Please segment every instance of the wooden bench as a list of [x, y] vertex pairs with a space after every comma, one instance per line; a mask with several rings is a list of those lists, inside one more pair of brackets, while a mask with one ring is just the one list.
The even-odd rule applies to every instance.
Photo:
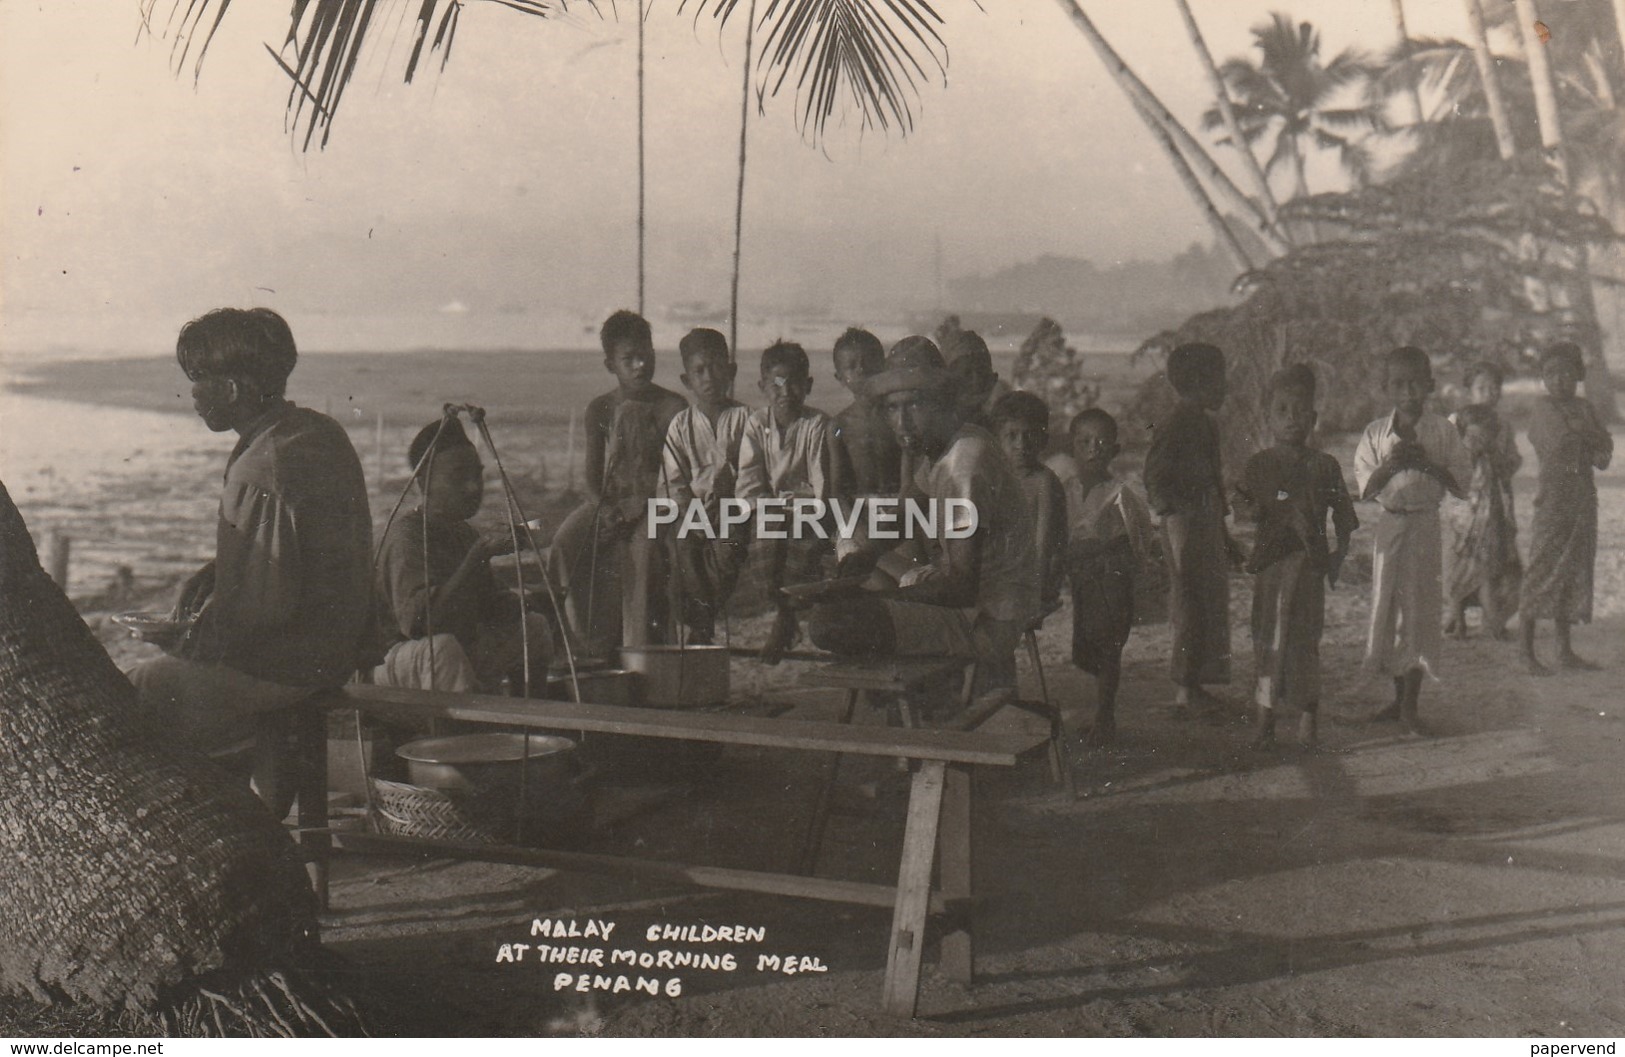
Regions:
[[[471, 844], [390, 836], [344, 834], [345, 847], [421, 852], [439, 856], [646, 877], [701, 886], [893, 908], [882, 1004], [889, 1013], [912, 1017], [916, 1010], [925, 926], [930, 913], [946, 917], [941, 953], [944, 972], [957, 981], [970, 983], [975, 973], [971, 913], [973, 859], [971, 817], [974, 765], [1013, 766], [1021, 756], [1043, 742], [1043, 736], [906, 729], [452, 693], [354, 685], [328, 695], [321, 704], [327, 709], [354, 709], [397, 720], [451, 719], [539, 730], [592, 732], [792, 750], [905, 758], [919, 762], [912, 779], [896, 885], [888, 885], [505, 845]], [[312, 874], [325, 907], [331, 835], [326, 814], [326, 730], [302, 723], [301, 751], [307, 761], [298, 817], [301, 839], [312, 857]], [[939, 886], [932, 888], [933, 862], [939, 869]]]

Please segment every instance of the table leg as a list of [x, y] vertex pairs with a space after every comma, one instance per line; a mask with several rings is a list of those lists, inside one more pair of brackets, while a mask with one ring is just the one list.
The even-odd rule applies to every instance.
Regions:
[[[837, 780], [841, 757], [840, 753], [834, 753], [826, 769], [812, 812], [797, 861], [796, 872], [804, 876], [810, 876], [815, 873], [822, 840]], [[861, 690], [854, 688], [848, 690], [844, 708], [838, 720], [843, 724], [851, 723]]]
[[974, 981], [974, 951], [970, 901], [973, 894], [973, 850], [971, 830], [972, 818], [973, 772], [969, 765], [957, 764], [947, 766], [941, 816], [941, 834], [939, 840], [940, 885], [942, 896], [950, 905], [951, 922], [941, 942], [942, 968], [949, 978], [967, 985]]
[[897, 896], [891, 933], [883, 992], [883, 1008], [890, 1014], [913, 1018], [917, 1008], [921, 958], [930, 897], [931, 877], [944, 792], [945, 766], [941, 760], [923, 761], [913, 778], [897, 885]]
[[307, 868], [319, 907], [325, 911], [329, 905], [329, 863], [332, 841], [328, 828], [328, 770], [326, 712], [311, 702], [297, 706], [294, 715], [298, 785], [296, 789], [298, 840], [307, 858]]

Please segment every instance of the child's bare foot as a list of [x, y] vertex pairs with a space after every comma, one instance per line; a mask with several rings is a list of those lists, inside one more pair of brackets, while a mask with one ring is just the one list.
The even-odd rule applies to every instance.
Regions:
[[1373, 723], [1395, 721], [1400, 718], [1400, 703], [1396, 700], [1378, 709], [1368, 713], [1362, 718], [1365, 723]]
[[1256, 751], [1268, 751], [1277, 748], [1277, 740], [1273, 728], [1267, 728], [1260, 731], [1251, 743], [1251, 748]]
[[1512, 632], [1503, 626], [1493, 631], [1493, 637], [1495, 641], [1502, 642], [1510, 641], [1514, 638]]
[[1592, 671], [1601, 671], [1603, 666], [1587, 660], [1570, 651], [1565, 651], [1558, 656], [1558, 665], [1565, 670]]
[[1414, 737], [1433, 737], [1433, 731], [1417, 717], [1411, 716], [1402, 720], [1402, 729], [1408, 735]]
[[1458, 641], [1465, 641], [1468, 637], [1468, 633], [1467, 626], [1465, 621], [1458, 622], [1452, 621], [1447, 626], [1445, 630], [1446, 634]]
[[1551, 669], [1538, 660], [1533, 654], [1524, 654], [1525, 667], [1529, 675], [1540, 677], [1545, 677], [1553, 674]]
[[1319, 746], [1318, 737], [1318, 718], [1316, 712], [1304, 712], [1300, 714], [1298, 726], [1298, 741], [1301, 748], [1308, 752], [1318, 751]]
[[1085, 746], [1091, 748], [1105, 747], [1113, 743], [1115, 739], [1115, 719], [1111, 714], [1102, 715], [1098, 712], [1085, 733], [1084, 742]]

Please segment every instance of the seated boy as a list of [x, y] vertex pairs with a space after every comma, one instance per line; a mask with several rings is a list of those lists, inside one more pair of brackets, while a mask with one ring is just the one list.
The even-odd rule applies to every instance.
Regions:
[[884, 349], [878, 338], [866, 330], [851, 327], [838, 338], [833, 349], [835, 376], [852, 394], [854, 400], [832, 419], [830, 442], [832, 493], [845, 500], [861, 497], [896, 496], [899, 484], [901, 452], [876, 399], [865, 391], [863, 381], [882, 370]]
[[470, 523], [482, 504], [484, 491], [483, 467], [475, 448], [457, 418], [446, 418], [423, 427], [410, 444], [408, 456], [420, 505], [396, 517], [381, 545], [375, 573], [375, 599], [386, 658], [371, 673], [376, 685], [436, 690], [496, 692], [507, 677], [516, 688], [522, 683], [526, 635], [532, 686], [540, 686], [545, 679], [551, 652], [551, 624], [539, 613], [522, 614], [516, 600], [501, 593], [489, 567], [490, 557], [511, 552], [511, 535], [482, 537]]
[[1074, 665], [1096, 678], [1097, 705], [1085, 739], [1088, 746], [1106, 746], [1115, 739], [1115, 701], [1121, 675], [1121, 657], [1134, 623], [1135, 574], [1151, 550], [1151, 521], [1143, 500], [1122, 479], [1112, 476], [1111, 463], [1120, 451], [1116, 419], [1101, 408], [1087, 408], [1074, 417], [1069, 429], [1075, 473], [1064, 481], [1068, 530], [1066, 569], [1072, 592], [1072, 657]]
[[[829, 498], [828, 415], [805, 404], [813, 384], [807, 355], [801, 345], [779, 341], [762, 352], [760, 387], [769, 404], [750, 413], [741, 442], [738, 497], [749, 502], [767, 498]], [[778, 663], [797, 635], [796, 614], [779, 593], [790, 577], [801, 580], [817, 578], [824, 540], [814, 539], [769, 539], [760, 541], [768, 546], [768, 590], [778, 607], [774, 625], [760, 655], [767, 664]]]
[[[660, 493], [686, 511], [691, 501], [705, 504], [708, 523], [718, 525], [720, 500], [734, 496], [737, 481], [741, 445], [750, 410], [728, 395], [736, 372], [724, 335], [714, 329], [696, 328], [678, 344], [684, 370], [681, 379], [691, 395], [691, 405], [672, 418], [666, 440]], [[737, 537], [710, 539], [701, 534], [676, 534], [670, 538], [671, 567], [669, 580], [672, 610], [688, 630], [688, 642], [707, 645], [714, 641], [716, 623], [734, 589], [743, 555], [743, 540]]]
[[[275, 729], [286, 709], [322, 688], [340, 686], [352, 677], [370, 645], [369, 578], [371, 527], [367, 490], [359, 460], [342, 426], [330, 418], [285, 400], [286, 383], [298, 357], [288, 324], [270, 309], [225, 309], [211, 312], [180, 329], [176, 358], [191, 383], [194, 406], [209, 430], [240, 436], [227, 464], [218, 517], [216, 557], [182, 585], [176, 614], [197, 617], [188, 635], [167, 655], [143, 663], [128, 672], [142, 707], [180, 741], [208, 753]], [[260, 737], [254, 786], [279, 817], [292, 804], [292, 783], [277, 738]]]
[[666, 432], [673, 417], [687, 405], [681, 396], [653, 383], [655, 356], [649, 323], [636, 313], [621, 309], [607, 319], [600, 332], [605, 369], [616, 377], [617, 388], [590, 401], [586, 413], [586, 502], [568, 517], [555, 534], [552, 551], [553, 571], [566, 591], [565, 606], [571, 629], [587, 656], [607, 656], [623, 644], [645, 644], [660, 624], [664, 605], [656, 553], [645, 529], [648, 500], [656, 495]]
[[1066, 531], [1066, 502], [1061, 482], [1055, 473], [1039, 461], [1048, 443], [1049, 408], [1041, 399], [1028, 392], [1012, 391], [995, 402], [990, 415], [994, 431], [1020, 482], [1025, 510], [1035, 541], [1035, 552], [1033, 595], [1039, 599], [1040, 614], [1046, 614], [1058, 607]]

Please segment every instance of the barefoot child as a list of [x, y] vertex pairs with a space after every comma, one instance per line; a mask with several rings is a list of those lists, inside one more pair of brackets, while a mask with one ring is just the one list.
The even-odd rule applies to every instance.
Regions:
[[[829, 496], [828, 415], [805, 404], [812, 387], [808, 357], [801, 345], [779, 341], [762, 352], [760, 387], [769, 404], [750, 413], [741, 441], [738, 497], [745, 500], [813, 498], [827, 500]], [[767, 575], [769, 593], [779, 607], [775, 621], [760, 656], [769, 665], [777, 662], [793, 643], [798, 629], [794, 610], [779, 592], [789, 581], [815, 578], [822, 549], [816, 539], [763, 539], [769, 549]]]
[[1039, 461], [1048, 443], [1049, 410], [1041, 399], [1028, 392], [1009, 392], [996, 402], [990, 414], [994, 432], [1020, 481], [1026, 513], [1035, 535], [1035, 554], [1033, 596], [1039, 598], [1039, 617], [1058, 607], [1066, 531], [1066, 501], [1060, 479]]
[[1196, 343], [1179, 346], [1168, 355], [1167, 378], [1180, 399], [1176, 409], [1157, 429], [1145, 460], [1144, 477], [1150, 509], [1162, 518], [1171, 577], [1170, 616], [1173, 632], [1171, 676], [1176, 685], [1175, 716], [1218, 718], [1221, 704], [1204, 686], [1230, 682], [1230, 658], [1228, 569], [1233, 548], [1224, 525], [1227, 512], [1221, 466], [1219, 428], [1213, 416], [1225, 399], [1227, 386], [1223, 353], [1216, 346]]
[[[1307, 445], [1315, 423], [1315, 378], [1308, 365], [1296, 364], [1275, 373], [1265, 397], [1274, 446], [1251, 456], [1244, 470], [1242, 490], [1259, 524], [1248, 569], [1255, 577], [1251, 627], [1257, 672], [1258, 748], [1274, 745], [1278, 704], [1299, 710], [1299, 741], [1306, 749], [1316, 746], [1320, 685], [1319, 642], [1323, 631], [1326, 585], [1334, 586], [1358, 521], [1336, 459]], [[1329, 512], [1337, 538], [1335, 549], [1328, 547], [1325, 522]]]
[[632, 645], [648, 643], [655, 605], [663, 602], [658, 589], [653, 547], [644, 529], [648, 500], [656, 494], [667, 427], [686, 402], [677, 394], [653, 383], [655, 356], [649, 323], [636, 313], [621, 309], [608, 318], [599, 332], [606, 370], [616, 377], [618, 387], [591, 400], [586, 411], [586, 502], [569, 516], [555, 535], [553, 551], [559, 577], [566, 590], [566, 609], [573, 629], [588, 656], [606, 656], [625, 642]]
[[1373, 721], [1398, 719], [1411, 734], [1425, 734], [1416, 714], [1423, 675], [1437, 665], [1441, 643], [1442, 590], [1440, 504], [1447, 492], [1464, 499], [1463, 485], [1471, 473], [1470, 458], [1454, 427], [1425, 407], [1434, 385], [1430, 361], [1424, 351], [1408, 346], [1394, 349], [1383, 358], [1383, 388], [1395, 410], [1367, 426], [1353, 456], [1361, 500], [1375, 500], [1381, 508], [1374, 540], [1373, 597], [1366, 651], [1366, 665], [1394, 677], [1394, 701], [1367, 717]]
[[[682, 382], [692, 395], [691, 405], [676, 414], [667, 430], [660, 493], [676, 502], [683, 513], [694, 500], [704, 504], [710, 525], [720, 524], [720, 501], [735, 495], [741, 444], [750, 409], [728, 396], [736, 371], [724, 336], [714, 329], [696, 328], [678, 344], [683, 364]], [[713, 643], [716, 623], [734, 589], [743, 554], [743, 541], [736, 529], [731, 537], [711, 539], [701, 534], [673, 535], [670, 540], [671, 567], [671, 610], [688, 630], [688, 641], [695, 644]]]
[[1096, 708], [1085, 739], [1090, 746], [1110, 745], [1115, 735], [1115, 700], [1121, 673], [1121, 656], [1134, 622], [1134, 582], [1136, 570], [1149, 550], [1151, 529], [1149, 512], [1137, 494], [1111, 472], [1110, 465], [1119, 451], [1116, 419], [1101, 408], [1086, 409], [1073, 418], [1069, 431], [1075, 472], [1064, 481], [1068, 530], [1065, 566], [1072, 593], [1072, 657], [1074, 665], [1095, 677], [1097, 692]]
[[1451, 416], [1474, 460], [1466, 507], [1454, 504], [1447, 519], [1450, 564], [1444, 591], [1452, 612], [1446, 630], [1465, 638], [1467, 607], [1476, 603], [1483, 610], [1485, 631], [1499, 640], [1507, 637], [1505, 625], [1517, 609], [1522, 571], [1516, 548], [1516, 525], [1512, 481], [1522, 462], [1512, 428], [1495, 412], [1501, 395], [1503, 374], [1499, 365], [1481, 361], [1468, 369], [1465, 379], [1470, 403]]
[[897, 496], [900, 476], [901, 451], [877, 401], [864, 390], [864, 380], [882, 370], [885, 352], [880, 340], [868, 331], [853, 327], [838, 337], [833, 350], [835, 378], [853, 394], [852, 402], [832, 419], [830, 430], [831, 493], [846, 500], [862, 497]]
[[1482, 608], [1486, 633], [1498, 639], [1508, 638], [1504, 625], [1517, 608], [1522, 568], [1515, 545], [1516, 528], [1512, 513], [1512, 484], [1500, 438], [1506, 431], [1489, 405], [1469, 404], [1451, 417], [1473, 462], [1466, 505], [1454, 504], [1449, 516], [1450, 568], [1445, 591], [1453, 612], [1448, 627], [1459, 638], [1467, 637], [1466, 608], [1476, 601]]
[[1548, 395], [1536, 402], [1528, 434], [1539, 461], [1539, 485], [1531, 534], [1530, 561], [1523, 582], [1519, 616], [1523, 656], [1532, 674], [1550, 674], [1533, 651], [1536, 620], [1553, 619], [1561, 668], [1590, 669], [1597, 667], [1573, 653], [1569, 629], [1574, 622], [1589, 622], [1592, 617], [1594, 568], [1598, 535], [1598, 498], [1592, 470], [1609, 467], [1614, 443], [1589, 402], [1575, 394], [1585, 369], [1579, 347], [1565, 342], [1548, 349], [1541, 359], [1542, 378]]

